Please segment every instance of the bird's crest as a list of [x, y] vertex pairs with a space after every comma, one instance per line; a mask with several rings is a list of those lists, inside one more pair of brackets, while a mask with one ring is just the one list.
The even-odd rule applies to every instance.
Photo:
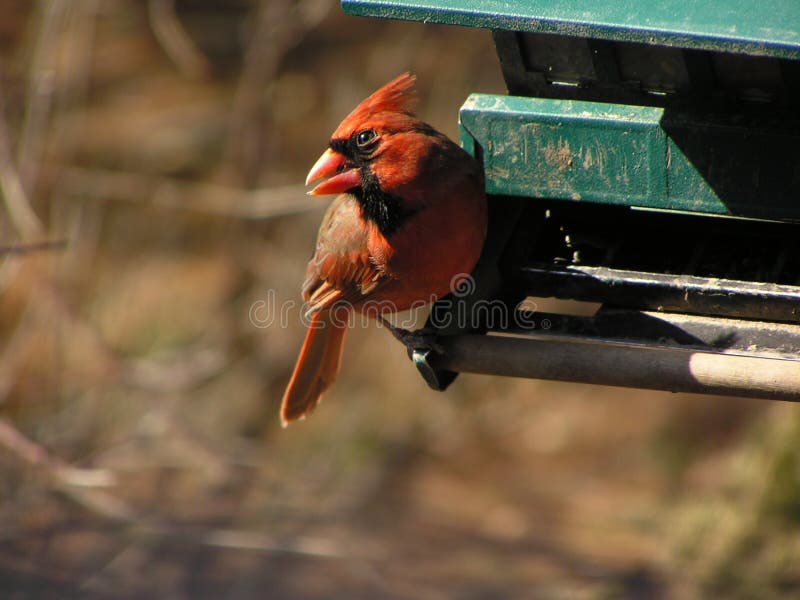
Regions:
[[413, 87], [417, 77], [407, 72], [392, 80], [374, 92], [357, 106], [346, 118], [345, 122], [360, 121], [379, 112], [395, 112], [413, 115], [413, 110], [416, 103], [416, 95]]

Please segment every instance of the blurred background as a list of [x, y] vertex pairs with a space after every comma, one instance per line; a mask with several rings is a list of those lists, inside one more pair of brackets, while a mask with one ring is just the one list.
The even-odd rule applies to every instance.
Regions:
[[[458, 108], [470, 92], [504, 93], [489, 31], [348, 18], [335, 0], [0, 0], [0, 421], [0, 598], [349, 598], [790, 598], [800, 594], [800, 407], [788, 404], [462, 375], [445, 394], [430, 391], [391, 335], [372, 326], [350, 333], [341, 377], [311, 419], [281, 430], [277, 408], [304, 334], [297, 307], [299, 288], [327, 198], [306, 198], [302, 181], [340, 119], [371, 91], [406, 69], [419, 75], [420, 115], [455, 138]], [[283, 321], [271, 308], [286, 306]]]

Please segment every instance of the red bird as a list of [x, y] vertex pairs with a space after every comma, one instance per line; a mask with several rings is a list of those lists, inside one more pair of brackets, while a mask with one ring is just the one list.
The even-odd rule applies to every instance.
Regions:
[[308, 266], [302, 293], [312, 320], [282, 403], [281, 416], [284, 425], [311, 412], [338, 372], [347, 323], [342, 311], [364, 311], [375, 302], [394, 311], [405, 311], [420, 301], [447, 295], [455, 275], [471, 272], [479, 257], [486, 236], [487, 214], [483, 175], [480, 164], [455, 143], [413, 114], [415, 77], [407, 73], [392, 80], [359, 104], [334, 131], [327, 149], [308, 173], [306, 184], [324, 178], [309, 194], [339, 194], [326, 212], [317, 238], [316, 251]]

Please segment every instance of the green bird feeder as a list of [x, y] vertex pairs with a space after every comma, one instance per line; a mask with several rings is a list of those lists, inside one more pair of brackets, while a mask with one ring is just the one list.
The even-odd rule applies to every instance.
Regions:
[[[460, 371], [667, 390], [793, 400], [800, 400], [800, 2], [787, 0], [634, 1], [546, 0], [342, 0], [344, 11], [354, 15], [490, 28], [509, 95], [469, 95], [460, 111], [460, 143], [483, 163], [490, 206], [490, 233], [476, 276], [477, 289], [469, 295], [456, 293], [435, 305], [429, 324], [441, 333], [439, 349], [413, 352], [411, 357], [430, 386], [443, 390]], [[592, 317], [531, 311], [529, 297], [550, 297], [598, 303], [601, 307]]]

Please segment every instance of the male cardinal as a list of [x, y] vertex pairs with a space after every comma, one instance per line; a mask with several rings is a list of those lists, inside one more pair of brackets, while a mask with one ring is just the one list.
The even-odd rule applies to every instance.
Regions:
[[325, 177], [309, 194], [340, 194], [328, 208], [319, 231], [315, 252], [308, 266], [302, 292], [311, 322], [282, 403], [281, 418], [284, 425], [311, 412], [338, 372], [347, 323], [342, 312], [363, 311], [377, 303], [398, 312], [447, 294], [455, 276], [470, 273], [479, 258], [486, 235], [487, 213], [483, 174], [480, 164], [455, 143], [413, 114], [415, 76], [405, 73], [383, 86], [358, 105], [334, 131], [327, 148], [309, 172], [305, 185]]

